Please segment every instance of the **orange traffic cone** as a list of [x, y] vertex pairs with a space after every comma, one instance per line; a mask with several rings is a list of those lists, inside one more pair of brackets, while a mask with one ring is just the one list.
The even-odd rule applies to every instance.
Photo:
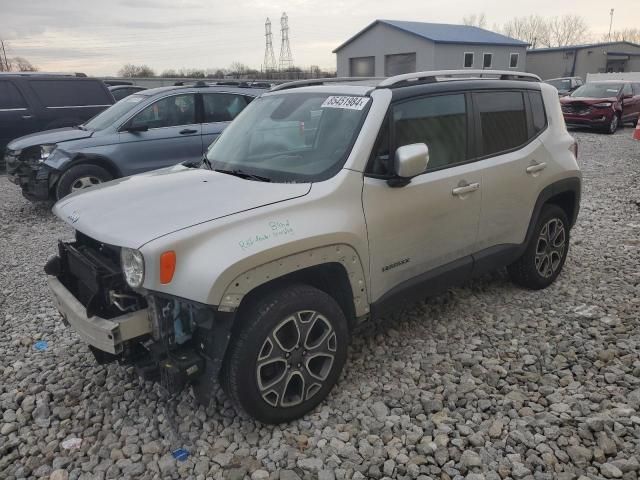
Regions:
[[636, 140], [640, 140], [640, 117], [637, 122], [633, 137]]

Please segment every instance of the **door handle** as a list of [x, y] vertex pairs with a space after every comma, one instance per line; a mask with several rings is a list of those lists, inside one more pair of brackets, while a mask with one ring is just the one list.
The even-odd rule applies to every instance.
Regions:
[[179, 132], [181, 134], [190, 134], [197, 133], [197, 130], [195, 129], [184, 129]]
[[22, 115], [22, 117], [21, 118], [25, 120], [32, 119], [33, 117], [33, 115]]
[[532, 173], [536, 173], [542, 170], [547, 167], [545, 166], [548, 165], [544, 162], [540, 163], [536, 163], [526, 168], [526, 172], [532, 174]]
[[480, 188], [480, 184], [478, 183], [471, 183], [473, 184], [462, 185], [453, 189], [451, 193], [455, 196], [462, 196], [468, 193], [474, 192]]

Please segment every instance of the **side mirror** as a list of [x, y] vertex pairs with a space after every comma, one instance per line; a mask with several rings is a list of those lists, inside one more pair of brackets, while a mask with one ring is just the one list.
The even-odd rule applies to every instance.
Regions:
[[395, 153], [394, 162], [394, 172], [396, 176], [406, 180], [421, 174], [426, 170], [429, 160], [429, 151], [426, 143], [417, 143], [415, 144], [405, 145], [398, 148]]
[[143, 132], [148, 131], [148, 126], [143, 124], [136, 125], [134, 124], [128, 124], [121, 130], [133, 133], [139, 132]]

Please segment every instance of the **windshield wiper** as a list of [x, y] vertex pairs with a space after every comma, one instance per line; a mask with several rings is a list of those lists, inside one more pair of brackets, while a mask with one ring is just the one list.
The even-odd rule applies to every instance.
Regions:
[[240, 169], [233, 169], [229, 170], [221, 169], [214, 169], [214, 171], [221, 173], [237, 176], [237, 177], [247, 179], [258, 181], [267, 182], [271, 182], [272, 180], [270, 178], [246, 172]]

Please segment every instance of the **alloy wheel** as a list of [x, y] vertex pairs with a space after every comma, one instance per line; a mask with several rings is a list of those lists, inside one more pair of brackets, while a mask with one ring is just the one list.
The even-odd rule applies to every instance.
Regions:
[[610, 124], [609, 128], [611, 133], [615, 133], [618, 127], [618, 116], [614, 114], [614, 115], [610, 123]]
[[545, 278], [551, 277], [558, 269], [561, 264], [566, 244], [566, 236], [565, 227], [562, 221], [557, 218], [553, 218], [545, 224], [541, 230], [537, 241], [535, 259], [535, 263], [536, 269], [541, 276]]
[[94, 176], [84, 176], [86, 177], [81, 177], [77, 179], [72, 183], [71, 188], [71, 192], [73, 192], [94, 186], [98, 184], [102, 183], [102, 180]]
[[256, 365], [256, 377], [259, 391], [263, 400], [273, 407], [293, 407], [307, 401], [320, 391], [332, 368], [337, 350], [337, 336], [330, 322], [321, 313], [311, 310], [297, 312], [278, 323], [265, 340], [258, 354]]

